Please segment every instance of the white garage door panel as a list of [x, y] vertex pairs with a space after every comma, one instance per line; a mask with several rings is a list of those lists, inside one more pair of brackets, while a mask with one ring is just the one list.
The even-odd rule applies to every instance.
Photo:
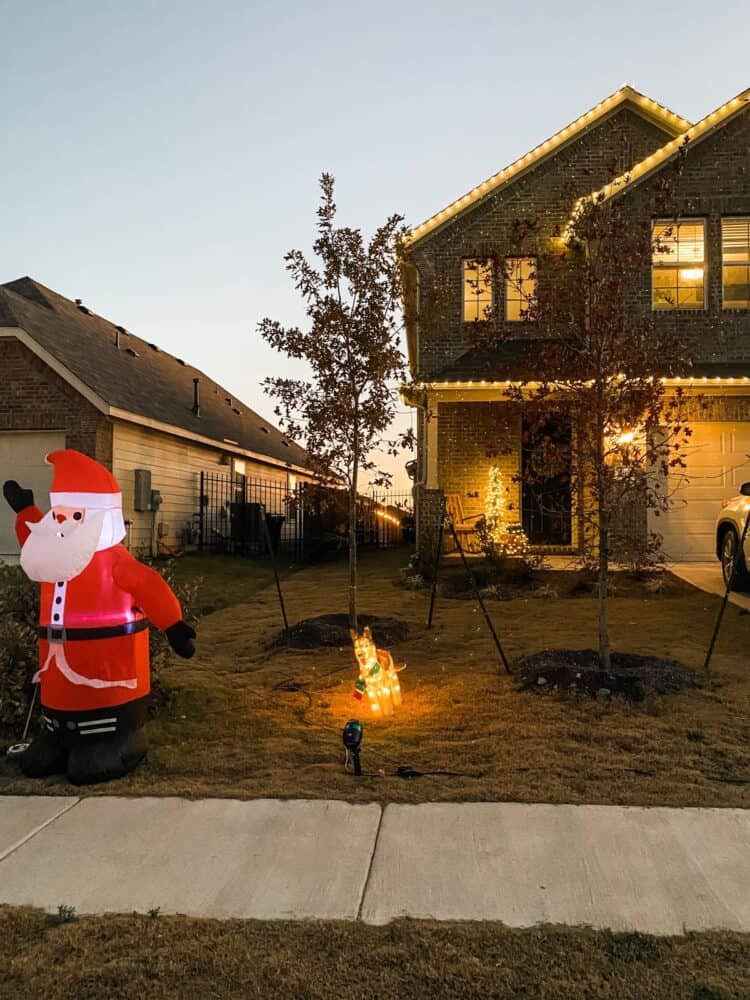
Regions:
[[[0, 432], [0, 484], [9, 479], [15, 479], [22, 487], [33, 489], [36, 503], [44, 510], [48, 510], [52, 468], [44, 463], [45, 454], [65, 447], [65, 433], [61, 432]], [[8, 555], [17, 555], [19, 550], [14, 528], [16, 517], [0, 495], [0, 559]]]
[[704, 422], [691, 424], [693, 433], [685, 451], [686, 469], [672, 472], [669, 479], [669, 490], [673, 493], [674, 505], [667, 514], [657, 517], [652, 514], [650, 520], [652, 529], [663, 534], [665, 555], [672, 561], [702, 561], [715, 559], [715, 520], [724, 503], [739, 492], [739, 486], [750, 478], [750, 424], [730, 424]]

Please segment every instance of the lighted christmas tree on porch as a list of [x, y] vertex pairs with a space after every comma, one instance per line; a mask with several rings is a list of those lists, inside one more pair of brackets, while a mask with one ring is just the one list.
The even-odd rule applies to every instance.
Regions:
[[529, 549], [528, 540], [520, 524], [509, 521], [508, 514], [511, 509], [508, 487], [504, 484], [502, 472], [498, 466], [492, 465], [489, 470], [485, 504], [484, 522], [487, 534], [497, 556], [521, 557], [527, 554]]

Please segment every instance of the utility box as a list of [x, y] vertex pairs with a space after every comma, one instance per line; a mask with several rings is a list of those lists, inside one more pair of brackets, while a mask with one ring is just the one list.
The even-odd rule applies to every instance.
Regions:
[[152, 493], [151, 482], [151, 471], [146, 469], [136, 469], [134, 472], [134, 509], [139, 512], [143, 512], [151, 510]]

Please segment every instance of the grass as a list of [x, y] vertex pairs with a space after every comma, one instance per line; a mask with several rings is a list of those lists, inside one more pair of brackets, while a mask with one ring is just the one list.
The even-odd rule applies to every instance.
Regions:
[[[171, 571], [177, 584], [200, 579], [199, 598], [197, 612], [201, 615], [208, 615], [220, 610], [253, 600], [261, 590], [274, 585], [272, 564], [266, 559], [243, 559], [224, 556], [188, 554], [171, 561]], [[297, 567], [291, 566], [284, 558], [278, 557], [277, 570], [280, 580], [285, 581]]]
[[481, 997], [545, 1000], [738, 1000], [746, 997], [750, 973], [750, 935], [713, 932], [666, 938], [574, 928], [540, 927], [519, 930], [492, 923], [442, 924], [401, 920], [381, 928], [350, 922], [301, 922], [220, 921], [170, 916], [116, 916], [86, 917], [64, 924], [38, 910], [0, 908], [0, 996], [9, 997], [131, 998], [245, 998], [298, 997], [310, 1000], [350, 997], [354, 1000], [401, 1000], [405, 997], [460, 1000]]
[[[305, 651], [273, 647], [282, 622], [268, 567], [237, 559], [179, 559], [178, 572], [204, 576], [203, 604], [219, 608], [199, 622], [198, 654], [189, 662], [175, 660], [162, 673], [172, 698], [161, 716], [150, 724], [151, 749], [148, 761], [124, 780], [80, 790], [86, 794], [344, 798], [353, 801], [501, 800], [735, 807], [750, 806], [750, 667], [750, 617], [729, 605], [709, 679], [700, 670], [719, 600], [674, 580], [660, 594], [632, 586], [611, 598], [610, 616], [615, 649], [675, 658], [696, 670], [697, 686], [672, 697], [650, 697], [637, 707], [618, 699], [599, 701], [518, 692], [502, 669], [480, 613], [472, 601], [439, 599], [432, 631], [424, 629], [428, 593], [392, 586], [406, 553], [392, 550], [363, 557], [360, 586], [360, 611], [400, 617], [411, 623], [410, 637], [393, 649], [396, 661], [408, 664], [401, 678], [405, 702], [392, 720], [372, 721], [352, 695], [355, 671], [351, 648]], [[526, 598], [489, 603], [493, 620], [512, 660], [545, 647], [585, 647], [596, 641], [596, 607], [592, 597]], [[345, 565], [336, 563], [285, 574], [284, 588], [291, 621], [346, 609]], [[343, 771], [340, 732], [347, 719], [359, 714], [365, 725], [362, 779]], [[64, 777], [29, 782], [4, 758], [0, 763], [0, 793], [69, 793]], [[395, 776], [398, 765], [430, 773], [410, 778]]]

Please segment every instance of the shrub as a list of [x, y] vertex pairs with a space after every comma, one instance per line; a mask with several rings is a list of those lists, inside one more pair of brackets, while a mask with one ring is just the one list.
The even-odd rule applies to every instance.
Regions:
[[30, 581], [19, 567], [0, 565], [0, 732], [6, 735], [20, 735], [25, 721], [32, 692], [31, 678], [38, 667], [37, 646], [38, 598], [38, 587]]
[[[156, 715], [169, 702], [169, 695], [163, 686], [161, 679], [161, 671], [170, 661], [174, 654], [164, 633], [153, 627], [149, 630], [149, 648], [151, 667], [151, 677], [152, 697], [150, 709], [152, 715]], [[152, 562], [150, 566], [161, 575], [172, 589], [180, 603], [184, 620], [194, 626], [198, 620], [197, 601], [201, 580], [197, 578], [192, 578], [185, 581], [177, 581], [174, 574], [174, 559], [166, 562]]]

